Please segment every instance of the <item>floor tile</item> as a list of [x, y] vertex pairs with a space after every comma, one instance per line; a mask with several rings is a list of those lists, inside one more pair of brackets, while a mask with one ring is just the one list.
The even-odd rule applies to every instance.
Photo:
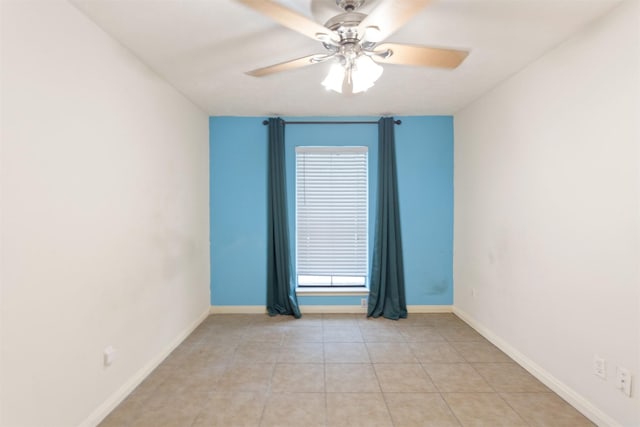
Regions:
[[325, 392], [325, 369], [324, 364], [277, 364], [271, 380], [271, 390], [274, 392]]
[[300, 343], [296, 344], [285, 345], [280, 348], [279, 355], [277, 361], [279, 363], [324, 363], [324, 347], [322, 343]]
[[452, 427], [461, 426], [455, 417], [446, 403], [438, 393], [385, 393], [384, 397], [395, 426], [408, 427]]
[[129, 396], [128, 399], [134, 399], [140, 401], [147, 398], [157, 392], [158, 387], [166, 381], [172, 381], [170, 380], [182, 371], [177, 367], [173, 366], [169, 368], [167, 365], [161, 366], [152, 372]]
[[514, 362], [509, 357], [495, 346], [487, 341], [479, 341], [477, 342], [452, 342], [451, 344], [462, 357], [468, 362]]
[[323, 327], [358, 327], [358, 319], [364, 318], [364, 314], [362, 315], [350, 314], [322, 314], [323, 323]]
[[207, 346], [203, 346], [203, 348], [199, 350], [198, 355], [204, 360], [206, 365], [213, 364], [231, 363], [233, 359], [236, 349], [239, 344], [229, 345], [218, 345], [217, 340], [214, 338], [211, 339], [216, 342], [216, 345], [211, 345], [211, 342], [207, 343]]
[[154, 412], [145, 412], [135, 420], [135, 427], [167, 427], [188, 426], [192, 426], [197, 418], [197, 414], [186, 414], [173, 412], [158, 411]]
[[290, 317], [291, 321], [287, 323], [286, 327], [306, 327], [310, 326], [315, 327], [323, 327], [323, 314], [304, 314], [301, 318], [297, 319], [290, 316], [281, 316], [284, 317]]
[[507, 402], [529, 425], [537, 427], [571, 427], [596, 426], [574, 408], [554, 393], [501, 393], [501, 395]]
[[396, 327], [399, 322], [381, 317], [376, 318], [370, 317], [363, 317], [357, 319], [358, 326], [361, 328], [374, 328], [380, 330], [384, 330], [397, 331]]
[[451, 313], [441, 313], [435, 314], [428, 314], [429, 318], [427, 324], [430, 326], [434, 326], [439, 328], [450, 327], [464, 327], [468, 326], [465, 322], [455, 315]]
[[264, 342], [275, 343], [280, 344], [284, 338], [285, 332], [285, 328], [278, 326], [272, 326], [274, 327], [251, 328], [247, 330], [244, 336], [245, 341], [250, 342]]
[[230, 426], [239, 427], [255, 427], [259, 425], [267, 396], [263, 393], [241, 392], [217, 392], [209, 394], [206, 400], [203, 410], [194, 421], [193, 427], [226, 427]]
[[[173, 404], [177, 401], [183, 399], [182, 392], [187, 390], [183, 387], [176, 386], [173, 382], [169, 381], [158, 388], [155, 393], [148, 398], [144, 400], [143, 412], [152, 412], [166, 409], [168, 403]], [[186, 402], [191, 406], [195, 402]]]
[[422, 363], [454, 363], [465, 362], [464, 358], [460, 355], [450, 343], [446, 342], [419, 342], [417, 343], [409, 343], [409, 347], [416, 358]]
[[298, 319], [291, 315], [276, 315], [272, 316], [267, 313], [262, 314], [254, 314], [250, 315], [251, 319], [250, 325], [262, 327], [263, 325], [268, 327], [273, 326], [286, 326], [295, 323]]
[[375, 364], [374, 367], [380, 387], [383, 392], [436, 392], [437, 389], [420, 364]]
[[239, 345], [236, 349], [233, 360], [233, 364], [248, 364], [250, 365], [258, 363], [276, 363], [277, 360], [280, 353], [280, 345], [275, 343], [251, 342], [247, 342]]
[[202, 411], [206, 398], [206, 394], [187, 389], [184, 389], [177, 393], [170, 395], [166, 393], [159, 394], [147, 400], [140, 416], [136, 418], [134, 426], [150, 426], [169, 427], [185, 425], [191, 425], [197, 417]]
[[275, 365], [273, 364], [261, 364], [257, 363], [251, 365], [239, 364], [229, 366], [223, 375], [218, 381], [217, 387], [220, 391], [224, 390], [233, 391], [251, 391], [266, 392], [270, 384]]
[[446, 326], [439, 329], [439, 333], [448, 341], [453, 342], [482, 341], [486, 340], [478, 333], [472, 328], [468, 326]]
[[144, 400], [140, 399], [135, 399], [130, 397], [126, 399], [107, 416], [99, 425], [99, 427], [126, 427], [133, 426], [135, 422], [141, 415], [145, 407]]
[[475, 370], [470, 364], [457, 363], [455, 364], [423, 364], [424, 368], [440, 392], [492, 392], [493, 390], [489, 385]]
[[324, 343], [324, 355], [326, 363], [366, 363], [370, 362], [369, 355], [364, 343]]
[[452, 393], [443, 395], [445, 400], [457, 418], [465, 427], [469, 426], [496, 427], [514, 427], [527, 426], [527, 424], [498, 394], [492, 393]]
[[405, 342], [404, 337], [395, 329], [380, 329], [373, 327], [360, 327], [361, 334], [365, 342]]
[[193, 358], [193, 346], [180, 346], [168, 355], [163, 364], [164, 367], [181, 367], [186, 363]]
[[326, 393], [327, 413], [327, 426], [332, 427], [391, 427], [393, 426], [389, 412], [381, 393]]
[[196, 370], [192, 369], [184, 369], [181, 373], [177, 373], [168, 380], [178, 388], [183, 388], [204, 393], [216, 390], [218, 382], [222, 377], [226, 371], [228, 366], [227, 364], [211, 364]]
[[253, 321], [256, 316], [252, 315], [242, 314], [211, 314], [206, 320], [206, 324], [227, 325], [248, 325]]
[[367, 343], [366, 346], [372, 363], [418, 363], [418, 361], [415, 357], [408, 344], [404, 343]]
[[445, 341], [444, 337], [438, 333], [436, 327], [422, 326], [412, 326], [406, 327], [399, 328], [399, 331], [404, 338], [408, 342], [424, 342]]
[[283, 345], [290, 345], [294, 344], [311, 342], [312, 343], [323, 343], [323, 330], [322, 326], [301, 326], [299, 327], [289, 327], [285, 330], [285, 334], [283, 340]]
[[407, 318], [399, 319], [397, 323], [401, 327], [413, 327], [432, 326], [429, 324], [429, 320], [434, 314], [420, 313], [411, 313]]
[[515, 363], [478, 363], [472, 365], [477, 372], [490, 384], [495, 391], [502, 392], [549, 392], [550, 390], [543, 384], [521, 367]]
[[197, 344], [199, 346], [211, 346], [214, 341], [216, 346], [219, 346], [227, 348], [236, 346], [241, 343], [246, 341], [245, 338], [244, 326], [241, 331], [228, 331], [221, 329], [220, 332], [211, 332], [207, 337]]
[[304, 395], [287, 393], [272, 393], [266, 403], [260, 427], [276, 427], [291, 426], [314, 427], [324, 427], [326, 424], [326, 405], [324, 393], [304, 393]]
[[324, 326], [323, 331], [323, 342], [363, 342], [363, 339], [360, 330], [357, 326]]
[[372, 364], [352, 364], [325, 364], [325, 379], [327, 392], [380, 392], [380, 387]]

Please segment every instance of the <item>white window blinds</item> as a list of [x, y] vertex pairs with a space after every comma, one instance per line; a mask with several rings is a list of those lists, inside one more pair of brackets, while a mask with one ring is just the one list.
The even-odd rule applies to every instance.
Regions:
[[296, 243], [298, 285], [365, 285], [368, 267], [368, 186], [367, 147], [296, 147]]

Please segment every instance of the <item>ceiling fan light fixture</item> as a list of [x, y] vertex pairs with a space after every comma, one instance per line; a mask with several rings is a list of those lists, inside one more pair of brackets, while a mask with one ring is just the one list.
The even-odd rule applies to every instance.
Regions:
[[352, 69], [351, 75], [353, 84], [353, 93], [363, 92], [372, 87], [377, 80], [383, 73], [383, 67], [372, 60], [369, 56], [362, 55], [355, 60], [355, 65]]
[[332, 90], [338, 93], [342, 93], [342, 88], [344, 80], [346, 76], [346, 71], [343, 65], [336, 63], [331, 66], [331, 67], [327, 76], [323, 81], [322, 84], [327, 90]]
[[364, 33], [362, 37], [366, 42], [377, 43], [383, 40], [384, 38], [382, 33], [379, 27], [375, 26], [368, 26], [367, 28], [366, 26]]
[[344, 86], [350, 88], [350, 92], [354, 94], [364, 92], [373, 86], [376, 81], [383, 74], [383, 67], [378, 64], [366, 55], [361, 55], [354, 60], [349, 60], [344, 63], [334, 63], [331, 67], [328, 74], [321, 84], [328, 90], [332, 90], [338, 93], [342, 93]]

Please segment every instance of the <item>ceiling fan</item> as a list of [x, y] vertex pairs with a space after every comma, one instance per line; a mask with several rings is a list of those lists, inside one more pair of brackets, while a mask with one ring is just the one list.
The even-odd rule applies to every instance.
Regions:
[[324, 26], [272, 0], [236, 0], [271, 18], [286, 27], [322, 43], [326, 52], [307, 56], [250, 71], [246, 74], [258, 77], [332, 60], [335, 61], [322, 84], [328, 89], [341, 93], [357, 93], [365, 91], [372, 86], [382, 73], [383, 69], [380, 64], [390, 64], [448, 68], [456, 68], [468, 55], [467, 51], [432, 47], [381, 42], [401, 27], [427, 5], [431, 0], [385, 0], [368, 15], [356, 11], [366, 0], [335, 0], [337, 5], [344, 11], [328, 20]]

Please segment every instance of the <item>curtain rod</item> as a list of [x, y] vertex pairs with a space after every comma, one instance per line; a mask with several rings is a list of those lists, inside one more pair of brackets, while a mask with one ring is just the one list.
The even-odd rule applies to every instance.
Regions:
[[[378, 121], [284, 121], [284, 124], [300, 124], [304, 125], [313, 124], [378, 124]], [[399, 125], [403, 122], [400, 120], [394, 120], [395, 124]], [[268, 125], [270, 121], [266, 120], [263, 120], [263, 125]]]

